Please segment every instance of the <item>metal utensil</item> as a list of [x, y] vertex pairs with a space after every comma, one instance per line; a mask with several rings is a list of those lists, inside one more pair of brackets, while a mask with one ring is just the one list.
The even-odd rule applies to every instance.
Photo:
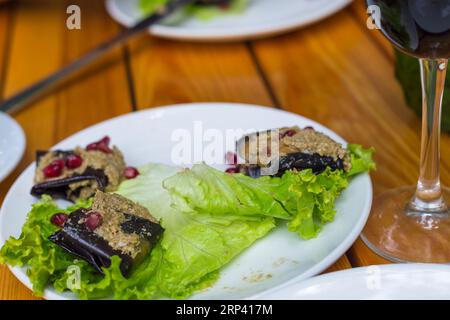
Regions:
[[17, 112], [21, 109], [34, 98], [46, 92], [50, 89], [54, 87], [60, 82], [65, 79], [71, 74], [92, 62], [110, 50], [110, 49], [123, 44], [134, 36], [145, 30], [150, 26], [160, 21], [172, 13], [186, 5], [196, 2], [196, 0], [173, 0], [162, 6], [154, 13], [139, 22], [131, 28], [124, 31], [110, 40], [100, 45], [80, 58], [61, 69], [16, 94], [12, 97], [1, 102], [0, 105], [0, 111], [11, 113]]

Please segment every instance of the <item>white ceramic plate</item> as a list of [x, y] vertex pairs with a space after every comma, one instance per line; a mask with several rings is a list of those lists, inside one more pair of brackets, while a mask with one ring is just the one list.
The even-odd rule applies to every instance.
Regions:
[[7, 114], [0, 112], [0, 182], [10, 174], [20, 161], [25, 150], [26, 139], [23, 130], [17, 122]]
[[[245, 12], [239, 14], [219, 16], [207, 21], [191, 18], [176, 24], [160, 24], [152, 27], [149, 32], [156, 36], [181, 40], [202, 41], [233, 41], [257, 38], [282, 33], [303, 26], [307, 25], [329, 16], [340, 10], [352, 1], [350, 0], [252, 0]], [[143, 16], [138, 7], [138, 0], [106, 0], [106, 7], [111, 16], [120, 23], [126, 26], [131, 26]]]
[[450, 299], [450, 266], [438, 264], [394, 264], [351, 269], [330, 273], [309, 279], [279, 290], [274, 290], [267, 294], [259, 295], [260, 299], [280, 299], [313, 300], [317, 299], [332, 300], [373, 300], [386, 299], [407, 300]]
[[[292, 283], [320, 273], [338, 259], [353, 243], [363, 228], [370, 210], [372, 197], [371, 181], [369, 175], [365, 174], [355, 177], [337, 202], [337, 214], [334, 222], [328, 224], [316, 239], [305, 241], [299, 239], [298, 235], [288, 232], [286, 226], [281, 226], [256, 243], [225, 267], [218, 282], [211, 288], [194, 296], [199, 299], [230, 299], [249, 298], [267, 290]], [[151, 109], [122, 116], [96, 125], [80, 132], [57, 144], [54, 148], [69, 149], [77, 145], [85, 145], [107, 134], [111, 137], [113, 143], [123, 151], [128, 164], [137, 166], [152, 162], [174, 164], [171, 159], [171, 150], [175, 143], [171, 139], [171, 135], [175, 129], [185, 129], [191, 134], [202, 120], [203, 133], [209, 129], [217, 129], [221, 132], [231, 129], [258, 130], [294, 125], [311, 126], [342, 143], [346, 143], [333, 132], [317, 123], [298, 115], [269, 108], [237, 104], [217, 103], [183, 105]], [[33, 179], [34, 165], [30, 165], [16, 181], [6, 196], [0, 215], [0, 243], [10, 236], [18, 237], [31, 205], [37, 200], [29, 194]], [[27, 286], [31, 285], [23, 268], [12, 268], [13, 273]], [[45, 293], [46, 297], [52, 299], [74, 298], [71, 294], [60, 294], [49, 288]]]

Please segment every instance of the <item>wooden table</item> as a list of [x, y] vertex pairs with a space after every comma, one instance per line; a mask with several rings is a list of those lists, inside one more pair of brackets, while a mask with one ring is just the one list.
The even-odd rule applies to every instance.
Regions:
[[[27, 136], [27, 147], [25, 155], [19, 166], [9, 178], [0, 184], [0, 204], [15, 178], [33, 161], [35, 150], [48, 148], [60, 140], [84, 128], [106, 119], [138, 110], [168, 104], [209, 101], [240, 102], [270, 106], [300, 114], [322, 123], [350, 141], [377, 148], [378, 169], [372, 176], [376, 194], [388, 188], [414, 183], [417, 178], [420, 124], [418, 119], [406, 106], [399, 86], [394, 77], [392, 48], [377, 33], [366, 28], [366, 17], [363, 1], [356, 0], [354, 4], [330, 18], [306, 28], [285, 35], [263, 40], [229, 44], [207, 44], [174, 42], [143, 35], [124, 48], [116, 50], [16, 116]], [[103, 1], [76, 0], [66, 1], [39, 1], [33, 0], [0, 5], [0, 96], [6, 97], [55, 70], [121, 30], [105, 12]], [[361, 241], [357, 240], [350, 250], [331, 267], [329, 271], [387, 262], [370, 251]], [[32, 293], [17, 280], [5, 266], [0, 266], [0, 299], [33, 299]], [[69, 31], [65, 25], [66, 9], [69, 4], [78, 4], [82, 11], [82, 29]], [[450, 145], [450, 138], [446, 135], [443, 139], [443, 182], [449, 185]]]

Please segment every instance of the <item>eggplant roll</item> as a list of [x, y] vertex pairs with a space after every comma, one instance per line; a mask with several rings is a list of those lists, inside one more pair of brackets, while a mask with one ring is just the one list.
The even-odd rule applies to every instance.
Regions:
[[117, 256], [121, 258], [120, 270], [125, 277], [129, 275], [132, 270], [147, 257], [163, 233], [163, 229], [156, 219], [151, 215], [147, 209], [117, 194], [109, 194], [97, 191], [94, 198], [92, 207], [88, 209], [80, 209], [70, 213], [61, 229], [50, 236], [49, 240], [74, 255], [87, 261], [99, 272], [103, 274], [102, 268], [110, 267], [112, 256]]
[[347, 150], [340, 144], [324, 134], [316, 131], [311, 128], [301, 129], [295, 126], [273, 130], [264, 131], [251, 134], [243, 137], [237, 143], [237, 153], [244, 163], [238, 165], [239, 171], [255, 178], [260, 176], [263, 168], [271, 166], [273, 161], [278, 161], [278, 170], [272, 175], [277, 176], [281, 176], [285, 171], [294, 169], [299, 170], [311, 169], [316, 175], [329, 168], [333, 170], [349, 170], [351, 165]]
[[71, 201], [75, 201], [79, 199], [87, 199], [93, 196], [97, 190], [111, 192], [116, 190], [122, 180], [124, 179], [123, 174], [125, 167], [124, 158], [120, 150], [115, 147], [109, 148], [109, 138], [106, 137], [98, 142], [89, 145], [85, 148], [77, 147], [72, 150], [38, 151], [36, 157], [36, 168], [34, 180], [35, 185], [32, 187], [31, 194], [35, 196], [39, 196], [46, 194], [56, 198], [63, 198]]

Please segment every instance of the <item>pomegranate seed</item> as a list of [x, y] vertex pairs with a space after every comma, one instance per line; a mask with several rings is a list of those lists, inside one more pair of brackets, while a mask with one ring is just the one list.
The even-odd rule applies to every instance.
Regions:
[[68, 215], [64, 213], [57, 213], [53, 215], [50, 220], [53, 225], [57, 226], [62, 228], [68, 219]]
[[124, 170], [123, 174], [126, 179], [132, 179], [136, 178], [139, 174], [139, 171], [134, 167], [126, 167]]
[[98, 143], [91, 143], [87, 145], [86, 148], [87, 151], [97, 151], [98, 149]]
[[103, 217], [102, 219], [102, 215], [98, 212], [92, 212], [88, 214], [85, 220], [85, 224], [88, 229], [92, 231], [93, 231], [99, 227], [102, 223]]
[[286, 135], [290, 137], [294, 136], [297, 132], [294, 130], [288, 130], [286, 133]]
[[81, 166], [82, 162], [82, 158], [78, 155], [74, 154], [70, 154], [72, 155], [67, 156], [66, 161], [66, 167], [70, 169], [75, 169]]
[[64, 160], [60, 159], [55, 159], [57, 160], [53, 160], [50, 164], [51, 165], [60, 167], [62, 170], [65, 166], [65, 164]]
[[228, 168], [225, 172], [227, 173], [232, 174], [240, 173], [240, 172], [239, 168], [235, 167], [230, 167], [232, 168]]
[[44, 176], [47, 178], [51, 178], [60, 176], [61, 175], [65, 165], [64, 160], [58, 160], [60, 159], [52, 161], [48, 166], [46, 166], [43, 170]]
[[280, 139], [281, 139], [287, 136], [291, 137], [295, 135], [297, 132], [295, 131], [297, 130], [292, 129], [288, 130], [282, 133], [280, 133]]
[[89, 151], [100, 151], [106, 153], [111, 153], [112, 151], [109, 147], [110, 140], [109, 136], [106, 136], [100, 140], [96, 142], [90, 143], [92, 144], [87, 145], [86, 150]]
[[101, 143], [105, 143], [105, 144], [109, 145], [110, 141], [110, 137], [108, 136], [103, 137], [100, 141]]
[[237, 164], [237, 154], [233, 152], [229, 151], [230, 152], [227, 152], [225, 157], [226, 159], [226, 164], [235, 165]]

